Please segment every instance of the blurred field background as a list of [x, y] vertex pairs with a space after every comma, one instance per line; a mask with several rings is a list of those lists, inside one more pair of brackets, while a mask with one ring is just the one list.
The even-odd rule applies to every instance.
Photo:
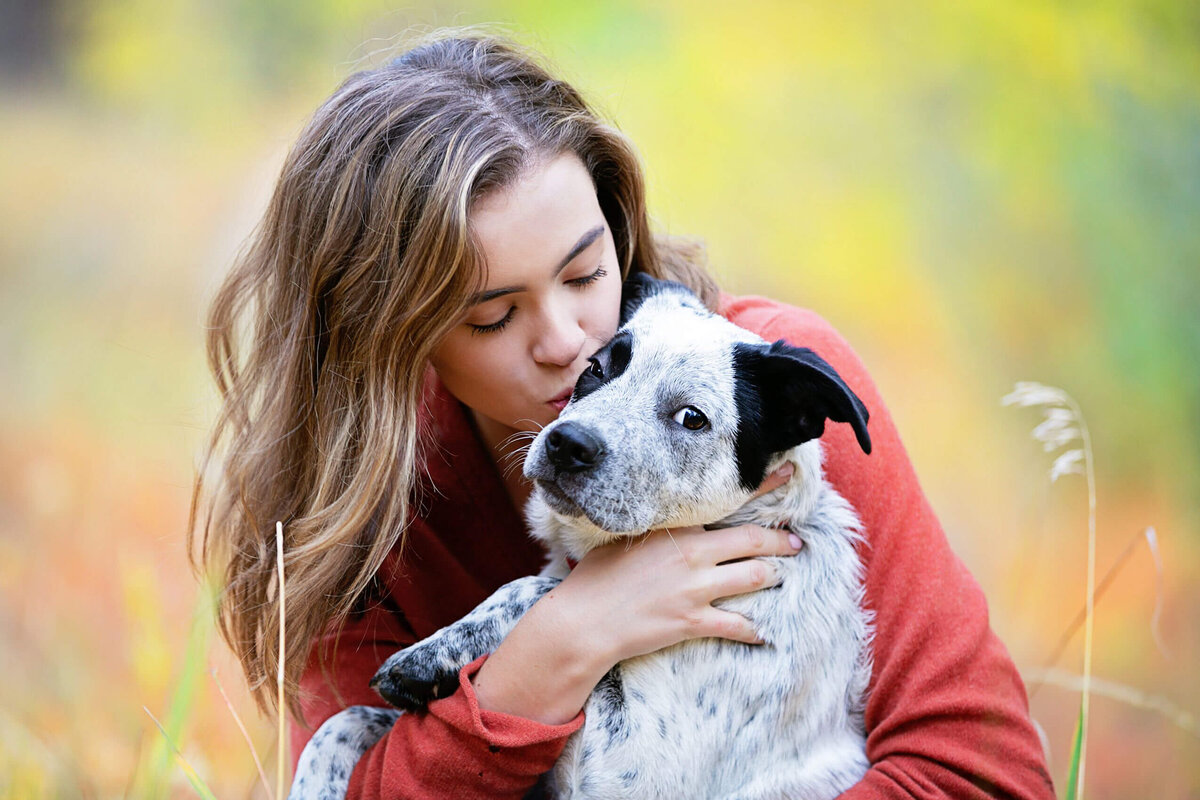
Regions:
[[[1018, 379], [1059, 385], [1078, 398], [1093, 432], [1098, 472], [1098, 569], [1101, 576], [1147, 525], [1156, 527], [1164, 564], [1159, 649], [1151, 624], [1158, 595], [1154, 557], [1138, 543], [1097, 606], [1095, 674], [1192, 713], [1200, 711], [1200, 426], [1200, 5], [1184, 2], [941, 2], [816, 4], [467, 2], [386, 4], [377, 0], [14, 0], [0, 8], [0, 676], [0, 797], [193, 797], [143, 706], [161, 719], [219, 798], [263, 797], [252, 758], [208, 670], [215, 668], [264, 759], [275, 750], [272, 722], [256, 716], [236, 667], [211, 630], [182, 542], [195, 455], [217, 406], [202, 359], [203, 313], [211, 293], [260, 212], [283, 154], [309, 112], [353, 69], [377, 63], [409, 27], [498, 21], [543, 52], [640, 146], [661, 227], [704, 238], [727, 290], [761, 293], [819, 310], [856, 345], [883, 391], [950, 539], [989, 597], [992, 623], [1027, 676], [1038, 672], [1084, 601], [1087, 518], [1085, 481], [1075, 475], [1048, 483], [1050, 459], [1028, 435], [1038, 415], [998, 403]], [[1200, 739], [1190, 721], [1098, 696], [1093, 699], [1086, 790], [1090, 798], [1200, 798]], [[1048, 684], [1032, 694], [1032, 714], [1045, 728], [1061, 793], [1079, 694]], [[1075, 635], [1057, 666], [1080, 672], [1082, 635]]]

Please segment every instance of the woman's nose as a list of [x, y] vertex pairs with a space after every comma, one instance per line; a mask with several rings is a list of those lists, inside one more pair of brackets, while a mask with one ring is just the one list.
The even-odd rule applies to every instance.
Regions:
[[563, 310], [557, 313], [551, 312], [546, 315], [540, 333], [533, 344], [532, 355], [536, 362], [557, 366], [570, 366], [578, 357], [584, 344], [586, 336], [577, 319]]

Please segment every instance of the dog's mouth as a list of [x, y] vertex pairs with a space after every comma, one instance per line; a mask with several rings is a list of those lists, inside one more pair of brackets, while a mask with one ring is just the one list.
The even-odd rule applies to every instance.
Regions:
[[541, 489], [547, 503], [555, 512], [572, 517], [582, 517], [587, 516], [582, 508], [553, 481], [539, 478], [535, 481], [537, 486]]
[[634, 520], [613, 516], [604, 510], [606, 503], [582, 502], [577, 501], [555, 481], [537, 478], [536, 484], [542, 491], [541, 497], [549, 508], [558, 515], [577, 520], [585, 520], [595, 528], [615, 536], [626, 536], [631, 531], [645, 531], [647, 526], [638, 526]]

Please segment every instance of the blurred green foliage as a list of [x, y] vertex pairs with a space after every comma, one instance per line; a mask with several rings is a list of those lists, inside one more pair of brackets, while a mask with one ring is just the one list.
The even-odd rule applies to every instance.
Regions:
[[[654, 212], [664, 229], [702, 237], [728, 290], [764, 293], [820, 311], [858, 347], [889, 400], [928, 492], [957, 548], [989, 594], [993, 621], [1022, 667], [1036, 667], [1082, 601], [1082, 530], [1078, 488], [1045, 488], [1045, 464], [1018, 417], [997, 407], [1014, 380], [1032, 379], [1066, 387], [1082, 404], [1094, 434], [1100, 481], [1100, 568], [1145, 524], [1157, 525], [1168, 557], [1165, 630], [1175, 656], [1169, 663], [1154, 651], [1147, 628], [1155, 583], [1145, 560], [1132, 559], [1097, 619], [1097, 672], [1200, 707], [1192, 673], [1200, 643], [1196, 596], [1200, 483], [1200, 144], [1200, 5], [1185, 1], [887, 3], [470, 1], [451, 6], [371, 0], [19, 0], [0, 10], [0, 369], [6, 390], [0, 397], [0, 652], [3, 757], [27, 765], [0, 792], [116, 796], [161, 774], [132, 776], [135, 766], [163, 763], [141, 706], [166, 709], [174, 686], [186, 685], [190, 711], [171, 720], [188, 759], [221, 796], [248, 792], [255, 771], [220, 699], [195, 681], [196, 658], [184, 655], [194, 594], [181, 545], [193, 456], [215, 409], [201, 357], [204, 303], [259, 213], [281, 155], [305, 117], [348, 73], [383, 61], [413, 27], [495, 22], [541, 51], [641, 148]], [[1097, 701], [1090, 726], [1089, 796], [1192, 797], [1200, 784], [1195, 743], [1150, 717]], [[1049, 733], [1063, 780], [1076, 700], [1044, 690], [1032, 708]], [[269, 752], [269, 725], [254, 734]]]

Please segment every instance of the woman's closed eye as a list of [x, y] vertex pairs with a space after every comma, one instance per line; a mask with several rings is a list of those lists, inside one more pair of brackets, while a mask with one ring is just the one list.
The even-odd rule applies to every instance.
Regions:
[[504, 316], [496, 322], [488, 324], [482, 324], [468, 323], [471, 329], [471, 334], [483, 334], [497, 332], [503, 329], [511, 321], [515, 314], [516, 307], [511, 305]]
[[602, 266], [598, 266], [595, 271], [587, 275], [567, 281], [567, 284], [578, 287], [584, 287], [596, 281], [607, 274], [606, 270]]
[[[486, 324], [468, 323], [472, 334], [483, 334], [499, 332], [509, 324], [515, 315], [516, 305], [510, 306], [504, 316], [495, 322]], [[581, 289], [586, 287], [608, 274], [603, 266], [598, 266], [595, 271], [583, 276], [565, 281], [567, 285]]]

